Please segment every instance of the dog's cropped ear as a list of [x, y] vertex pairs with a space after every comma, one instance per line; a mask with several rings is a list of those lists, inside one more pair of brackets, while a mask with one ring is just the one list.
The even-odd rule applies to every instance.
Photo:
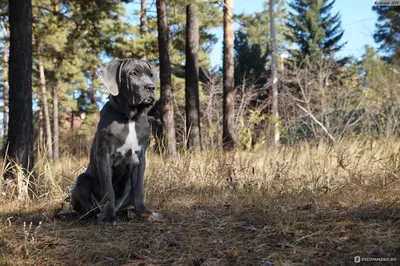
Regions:
[[118, 83], [119, 85], [121, 79], [120, 74], [122, 66], [121, 65], [123, 61], [124, 60], [114, 60], [110, 62], [103, 65], [100, 69], [97, 74], [99, 78], [104, 84], [107, 88], [110, 93], [114, 96], [116, 96], [119, 94]]

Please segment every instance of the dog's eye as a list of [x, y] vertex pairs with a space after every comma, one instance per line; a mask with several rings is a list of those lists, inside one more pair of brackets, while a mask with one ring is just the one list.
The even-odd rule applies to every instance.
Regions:
[[132, 76], [138, 76], [139, 75], [139, 71], [138, 68], [133, 68], [132, 72], [129, 74]]
[[154, 75], [155, 74], [151, 73], [149, 74], [150, 78], [153, 78]]

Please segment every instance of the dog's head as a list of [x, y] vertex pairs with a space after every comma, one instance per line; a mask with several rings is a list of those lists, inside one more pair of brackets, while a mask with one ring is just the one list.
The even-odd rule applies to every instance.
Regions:
[[156, 97], [156, 76], [148, 62], [144, 60], [135, 59], [127, 58], [129, 59], [114, 60], [102, 66], [98, 74], [99, 77], [105, 85], [111, 94], [111, 100], [115, 102], [118, 106], [119, 111], [123, 112], [127, 117], [131, 119], [140, 114], [147, 111], [154, 105]]

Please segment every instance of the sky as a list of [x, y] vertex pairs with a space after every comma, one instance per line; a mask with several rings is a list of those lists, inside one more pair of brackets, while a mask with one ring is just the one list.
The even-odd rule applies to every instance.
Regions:
[[[372, 11], [373, 0], [336, 0], [333, 9], [333, 15], [340, 11], [341, 17], [342, 27], [345, 31], [341, 41], [348, 42], [343, 49], [339, 52], [339, 56], [353, 55], [359, 57], [363, 54], [364, 46], [368, 44], [374, 47], [379, 46], [374, 42], [373, 35], [375, 28], [375, 24], [377, 20], [377, 13]], [[250, 14], [262, 10], [263, 4], [268, 0], [234, 0], [234, 10], [235, 14], [245, 13]], [[214, 47], [210, 55], [211, 63], [213, 67], [222, 65], [222, 47], [223, 31], [222, 26], [210, 30], [218, 37], [218, 41]], [[132, 3], [127, 5], [127, 14], [134, 14], [135, 10], [140, 10], [140, 1], [135, 1]], [[129, 22], [134, 24], [139, 22], [139, 16], [130, 16]], [[155, 16], [155, 7], [151, 6], [150, 10], [151, 10]], [[234, 29], [238, 28], [237, 22]]]
[[[375, 28], [375, 24], [377, 20], [377, 13], [372, 11], [373, 0], [336, 0], [332, 11], [334, 15], [339, 11], [341, 15], [342, 28], [345, 30], [341, 41], [348, 42], [338, 56], [354, 55], [359, 58], [363, 53], [363, 47], [367, 44], [377, 48], [377, 44], [374, 42], [373, 35]], [[262, 10], [263, 4], [266, 0], [234, 0], [234, 14], [246, 13], [249, 14]], [[213, 49], [210, 56], [212, 66], [222, 66], [222, 46], [223, 30], [221, 26], [211, 31], [218, 36], [218, 42]], [[235, 25], [236, 30], [239, 25]]]

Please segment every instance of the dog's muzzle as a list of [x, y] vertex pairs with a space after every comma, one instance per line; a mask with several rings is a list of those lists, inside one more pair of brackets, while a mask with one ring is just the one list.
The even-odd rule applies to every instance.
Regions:
[[151, 97], [149, 97], [145, 98], [142, 102], [141, 105], [145, 105], [150, 106], [154, 104], [155, 100], [155, 99]]

